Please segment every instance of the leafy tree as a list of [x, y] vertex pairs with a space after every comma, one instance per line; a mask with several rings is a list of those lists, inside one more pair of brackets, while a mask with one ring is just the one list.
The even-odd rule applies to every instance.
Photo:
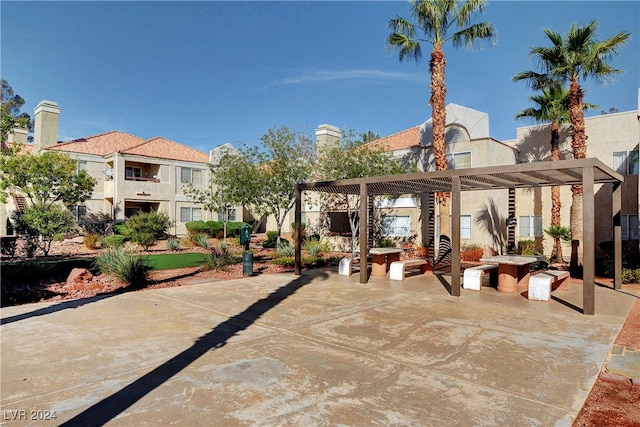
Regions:
[[2, 142], [6, 142], [9, 134], [13, 133], [14, 129], [19, 128], [30, 128], [30, 116], [26, 113], [20, 113], [20, 109], [24, 105], [25, 101], [22, 97], [14, 93], [13, 89], [5, 79], [0, 80], [1, 87], [0, 92], [1, 115], [0, 120], [0, 139]]
[[48, 207], [60, 201], [66, 205], [73, 205], [86, 200], [91, 197], [92, 192], [97, 180], [88, 175], [86, 171], [77, 171], [77, 161], [62, 153], [48, 151], [38, 154], [26, 153], [18, 155], [0, 155], [0, 202], [6, 202], [9, 194], [13, 192], [20, 192], [25, 194], [33, 204], [40, 204]]
[[37, 247], [42, 250], [46, 257], [49, 253], [54, 237], [59, 234], [63, 234], [72, 231], [75, 225], [75, 222], [71, 214], [65, 207], [60, 204], [48, 205], [41, 203], [37, 203], [28, 207], [21, 211], [16, 211], [13, 216], [18, 233], [25, 235], [28, 240], [35, 242], [40, 238]]
[[148, 213], [143, 212], [128, 218], [124, 224], [123, 233], [129, 240], [142, 246], [146, 250], [160, 239], [166, 236], [166, 232], [171, 225], [171, 221], [169, 217], [166, 213], [153, 211]]
[[268, 130], [261, 138], [262, 148], [254, 147], [245, 147], [237, 152], [228, 152], [223, 155], [219, 165], [212, 169], [214, 193], [210, 195], [205, 194], [204, 201], [216, 207], [222, 201], [229, 204], [245, 206], [260, 216], [271, 216], [275, 217], [278, 236], [277, 240], [280, 244], [282, 227], [288, 212], [292, 209], [295, 199], [294, 184], [305, 181], [309, 176], [315, 155], [313, 142], [303, 133], [297, 133], [284, 126]]
[[[617, 54], [630, 36], [629, 32], [623, 31], [606, 40], [600, 41], [596, 40], [597, 21], [593, 20], [585, 26], [579, 27], [573, 23], [565, 36], [548, 29], [543, 30], [552, 45], [548, 47], [535, 47], [531, 49], [530, 54], [538, 59], [547, 73], [563, 82], [569, 82], [569, 104], [573, 158], [579, 159], [586, 157], [586, 139], [584, 117], [584, 94], [579, 79], [593, 78], [600, 80], [610, 78], [621, 71], [612, 67], [608, 62]], [[582, 215], [583, 197], [581, 184], [572, 186], [571, 233], [574, 240], [581, 241], [583, 236], [582, 229]], [[579, 246], [577, 256], [571, 258], [578, 263], [571, 266], [574, 271], [582, 262], [582, 248]]]
[[[213, 212], [223, 212], [223, 239], [226, 244], [227, 231], [227, 227], [229, 220], [228, 210], [233, 207], [235, 203], [240, 205], [241, 195], [234, 192], [241, 189], [235, 187], [229, 188], [222, 188], [216, 185], [214, 180], [219, 170], [219, 164], [210, 164], [210, 181], [209, 189], [205, 190], [194, 187], [192, 183], [188, 182], [183, 184], [183, 192], [191, 200], [203, 205], [203, 209]], [[228, 161], [232, 162], [239, 159], [239, 152], [234, 149], [223, 149], [222, 154], [222, 158], [227, 157]], [[247, 164], [239, 163], [238, 167], [248, 166]], [[247, 173], [246, 168], [243, 175]]]
[[[363, 143], [363, 141], [353, 139], [354, 133], [345, 131], [339, 145], [328, 147], [318, 153], [318, 164], [315, 171], [317, 181], [324, 181], [387, 175], [413, 172], [417, 169], [413, 163], [407, 162], [388, 151], [381, 145]], [[347, 210], [352, 237], [352, 250], [355, 254], [360, 219], [359, 212], [361, 201], [359, 197], [344, 193], [325, 196], [324, 205], [338, 207]]]
[[[446, 115], [445, 104], [446, 87], [445, 82], [445, 55], [442, 46], [451, 39], [454, 47], [464, 46], [471, 47], [480, 40], [495, 41], [496, 32], [493, 26], [486, 22], [471, 24], [471, 18], [476, 12], [483, 13], [487, 0], [467, 0], [463, 2], [456, 0], [411, 0], [411, 13], [416, 22], [411, 22], [401, 17], [392, 18], [389, 22], [391, 33], [387, 39], [388, 47], [399, 50], [399, 60], [412, 59], [418, 62], [422, 56], [421, 44], [425, 42], [433, 45], [429, 65], [431, 77], [431, 96], [429, 102], [432, 108], [432, 127], [435, 162], [437, 170], [448, 170], [445, 140]], [[449, 234], [449, 214], [447, 205], [448, 193], [439, 193], [437, 197], [440, 207], [441, 233]], [[418, 30], [424, 34], [424, 38], [417, 37]]]
[[367, 143], [380, 139], [379, 135], [371, 131], [367, 131], [367, 132], [360, 135], [363, 143]]

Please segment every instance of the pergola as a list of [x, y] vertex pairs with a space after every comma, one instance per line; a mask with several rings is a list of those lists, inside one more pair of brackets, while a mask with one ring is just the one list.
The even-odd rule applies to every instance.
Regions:
[[[369, 254], [368, 239], [369, 228], [368, 201], [370, 197], [386, 195], [420, 194], [425, 195], [441, 192], [451, 192], [451, 230], [452, 258], [450, 292], [452, 296], [460, 296], [461, 269], [460, 254], [460, 219], [461, 191], [471, 191], [577, 185], [583, 185], [583, 313], [593, 315], [595, 311], [595, 213], [594, 199], [596, 184], [608, 184], [612, 186], [611, 198], [614, 250], [614, 288], [620, 290], [622, 266], [621, 228], [620, 223], [621, 199], [620, 184], [624, 181], [624, 177], [595, 158], [588, 158], [463, 169], [359, 178], [321, 182], [298, 183], [295, 187], [295, 226], [296, 230], [295, 253], [295, 274], [301, 275], [301, 212], [303, 191], [359, 195], [361, 200], [359, 213], [360, 217], [359, 240], [360, 254]], [[360, 283], [368, 283], [368, 268], [360, 268]], [[423, 219], [422, 224], [424, 237], [426, 223]]]

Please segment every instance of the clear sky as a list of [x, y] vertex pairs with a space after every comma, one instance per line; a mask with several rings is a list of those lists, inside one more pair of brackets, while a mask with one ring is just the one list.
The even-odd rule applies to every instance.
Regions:
[[[405, 1], [312, 1], [252, 2], [230, 1], [168, 2], [41, 2], [1, 1], [1, 75], [26, 102], [22, 110], [31, 114], [41, 99], [56, 101], [61, 108], [59, 140], [69, 140], [118, 129], [144, 138], [162, 136], [204, 151], [225, 143], [260, 144], [259, 138], [270, 128], [283, 125], [313, 135], [317, 125], [325, 123], [360, 132], [372, 131], [383, 137], [419, 124], [430, 118], [428, 58], [431, 47], [425, 44], [423, 61], [399, 63], [398, 56], [385, 48], [389, 19], [397, 15], [410, 19], [410, 5]], [[515, 128], [531, 123], [514, 121], [514, 114], [530, 105], [527, 97], [533, 93], [522, 83], [511, 82], [512, 75], [536, 67], [529, 54], [530, 47], [550, 44], [543, 31], [544, 27], [565, 34], [573, 22], [583, 26], [596, 17], [599, 22], [598, 39], [604, 39], [624, 30], [632, 32], [632, 39], [611, 63], [626, 72], [604, 85], [586, 81], [586, 101], [600, 106], [588, 116], [610, 108], [626, 111], [638, 109], [640, 1], [492, 1], [481, 19], [492, 23], [498, 31], [497, 45], [468, 50], [444, 46], [447, 59], [447, 103], [455, 103], [489, 113], [491, 135], [499, 140], [515, 139]]]

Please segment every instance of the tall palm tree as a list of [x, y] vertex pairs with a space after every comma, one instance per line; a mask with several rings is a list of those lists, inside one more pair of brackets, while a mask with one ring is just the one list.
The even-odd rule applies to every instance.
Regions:
[[[586, 139], [584, 119], [584, 94], [579, 80], [590, 77], [598, 80], [608, 78], [621, 71], [614, 68], [608, 63], [614, 55], [618, 54], [623, 45], [630, 36], [629, 32], [623, 31], [606, 40], [600, 41], [596, 40], [597, 21], [593, 20], [583, 28], [573, 24], [565, 37], [547, 28], [543, 31], [552, 43], [552, 47], [533, 47], [529, 53], [539, 59], [546, 72], [564, 82], [569, 82], [569, 103], [573, 157], [577, 159], [586, 157]], [[582, 209], [583, 203], [582, 186], [576, 184], [572, 189], [571, 228], [572, 239], [582, 241]], [[579, 246], [576, 258], [577, 264], [582, 264], [582, 250]], [[574, 271], [579, 265], [571, 265]]]
[[[563, 88], [561, 84], [548, 78], [548, 76], [531, 72], [522, 72], [512, 78], [516, 81], [532, 78], [536, 80], [531, 86], [539, 86], [542, 93], [528, 97], [536, 105], [525, 109], [516, 115], [516, 119], [529, 119], [539, 123], [550, 122], [550, 156], [551, 160], [555, 161], [560, 159], [560, 152], [559, 143], [560, 139], [559, 132], [560, 125], [564, 122], [569, 120], [568, 97], [568, 89]], [[560, 190], [559, 186], [551, 186], [551, 225], [560, 225], [560, 211], [561, 207]]]
[[[421, 43], [425, 42], [433, 46], [429, 63], [431, 96], [429, 102], [432, 108], [432, 124], [434, 155], [437, 170], [448, 170], [445, 140], [446, 114], [445, 109], [446, 86], [445, 81], [445, 67], [446, 63], [443, 45], [451, 39], [454, 47], [462, 46], [471, 47], [480, 40], [495, 41], [496, 32], [493, 26], [486, 22], [471, 24], [471, 18], [476, 12], [483, 13], [487, 0], [410, 0], [412, 16], [416, 22], [411, 22], [401, 17], [392, 18], [389, 22], [391, 33], [387, 39], [388, 47], [399, 50], [399, 61], [414, 59], [417, 63], [422, 57]], [[440, 207], [441, 233], [448, 234], [449, 215], [447, 203], [448, 193], [437, 194]], [[419, 31], [425, 35], [423, 39], [415, 34]]]

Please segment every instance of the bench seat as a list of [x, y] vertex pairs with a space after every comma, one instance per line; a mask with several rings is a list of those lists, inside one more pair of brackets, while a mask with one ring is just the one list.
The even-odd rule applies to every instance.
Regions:
[[349, 276], [352, 274], [352, 270], [353, 264], [358, 263], [359, 263], [361, 257], [357, 256], [353, 256], [349, 257], [345, 257], [339, 260], [339, 275], [344, 275]]
[[497, 277], [498, 268], [498, 264], [487, 264], [467, 268], [464, 270], [463, 283], [463, 288], [471, 290], [480, 290], [483, 282], [483, 278], [486, 274], [490, 274], [490, 282], [494, 282]]
[[430, 268], [430, 262], [425, 259], [409, 259], [405, 260], [394, 261], [390, 265], [389, 276], [391, 280], [405, 280], [405, 268], [413, 268], [420, 267], [421, 273], [427, 272]]
[[531, 275], [529, 280], [528, 291], [528, 299], [538, 301], [549, 301], [552, 288], [557, 284], [556, 287], [560, 287], [565, 290], [568, 290], [570, 286], [570, 274], [568, 271], [556, 270], [548, 270]]

